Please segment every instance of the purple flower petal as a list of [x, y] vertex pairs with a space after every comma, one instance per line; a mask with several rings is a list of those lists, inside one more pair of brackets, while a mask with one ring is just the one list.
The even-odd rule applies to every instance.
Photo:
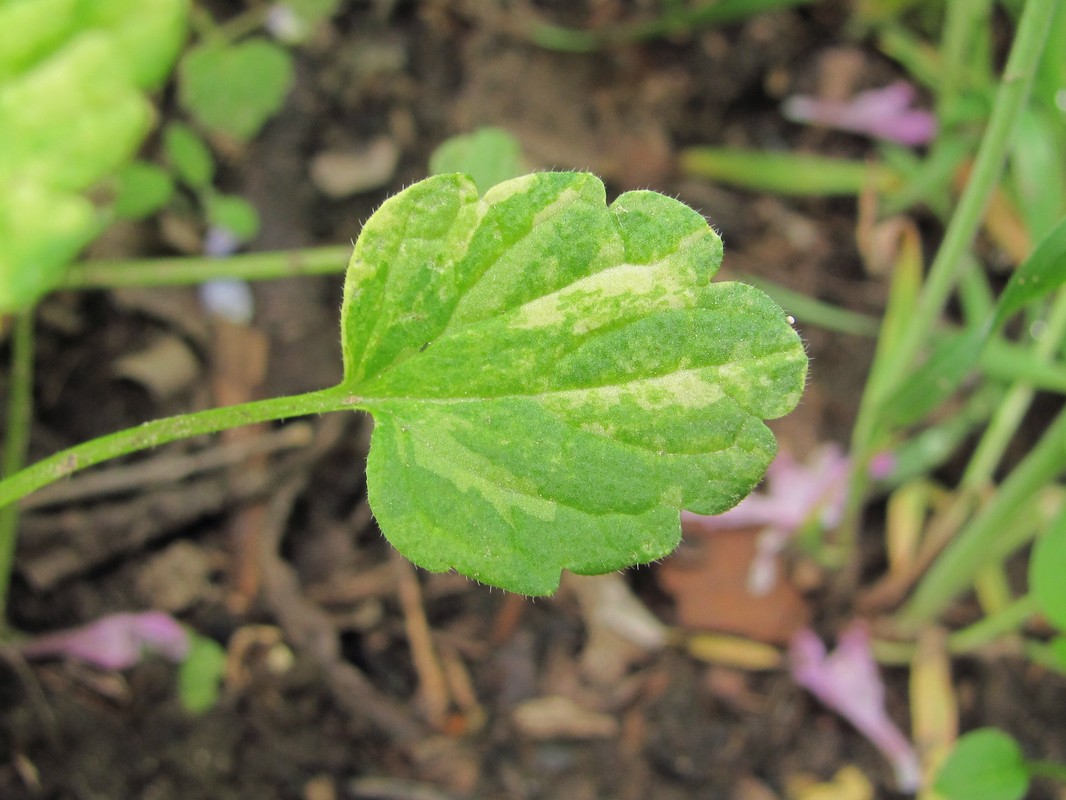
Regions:
[[915, 98], [915, 89], [908, 83], [900, 81], [882, 88], [860, 92], [848, 101], [836, 101], [801, 95], [792, 96], [783, 103], [782, 112], [785, 117], [796, 122], [811, 123], [911, 146], [928, 143], [937, 133], [937, 118], [929, 111], [910, 107]]
[[841, 715], [874, 744], [893, 765], [900, 791], [914, 793], [921, 785], [921, 770], [919, 760], [913, 747], [888, 716], [884, 706], [884, 687], [871, 651], [868, 631], [863, 623], [854, 623], [841, 634], [835, 652], [827, 655], [825, 646], [815, 633], [808, 629], [800, 630], [793, 638], [790, 649], [791, 666], [793, 679], [809, 691], [824, 704]]
[[72, 658], [105, 669], [119, 670], [133, 666], [141, 660], [146, 652], [156, 652], [175, 662], [182, 662], [188, 654], [190, 643], [187, 632], [172, 616], [161, 612], [113, 614], [81, 627], [40, 636], [23, 643], [19, 648], [27, 659], [56, 658]]

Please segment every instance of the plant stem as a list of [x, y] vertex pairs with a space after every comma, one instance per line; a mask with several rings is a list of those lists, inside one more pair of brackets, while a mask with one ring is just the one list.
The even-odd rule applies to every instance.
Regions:
[[1016, 632], [1025, 621], [1039, 610], [1039, 605], [1035, 597], [1030, 594], [1014, 601], [996, 613], [986, 616], [977, 622], [953, 634], [948, 637], [948, 651], [954, 654], [962, 654], [972, 652], [1008, 634]]
[[0, 481], [0, 508], [10, 505], [39, 488], [88, 467], [104, 461], [180, 439], [250, 424], [347, 409], [359, 409], [362, 399], [348, 394], [341, 386], [303, 394], [257, 401], [160, 419], [86, 442], [55, 454]]
[[239, 254], [224, 259], [211, 257], [196, 257], [111, 261], [86, 261], [73, 266], [65, 272], [60, 288], [75, 289], [181, 285], [195, 284], [218, 278], [240, 278], [250, 280], [274, 279], [315, 274], [341, 274], [347, 266], [352, 250], [350, 245]]
[[[32, 309], [17, 315], [12, 333], [12, 347], [6, 433], [3, 449], [2, 475], [6, 478], [15, 474], [21, 469], [26, 459], [33, 414], [33, 383], [35, 348], [34, 314]], [[0, 631], [6, 626], [7, 595], [14, 563], [19, 513], [17, 505], [0, 508]]]

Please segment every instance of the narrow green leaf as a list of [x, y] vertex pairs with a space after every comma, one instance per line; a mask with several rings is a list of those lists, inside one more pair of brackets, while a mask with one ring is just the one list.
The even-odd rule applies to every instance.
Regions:
[[1063, 219], [1038, 245], [1034, 251], [1014, 273], [1004, 290], [997, 305], [996, 325], [1000, 325], [1027, 305], [1057, 289], [1066, 282], [1066, 219]]
[[179, 98], [182, 105], [209, 129], [244, 140], [252, 138], [269, 118], [281, 108], [293, 79], [292, 57], [284, 49], [264, 39], [252, 39], [235, 45], [206, 44], [190, 50], [182, 60], [179, 71]]
[[1020, 209], [1028, 231], [1033, 240], [1039, 240], [1052, 231], [1056, 224], [1066, 217], [1066, 156], [1063, 152], [1065, 119], [1059, 113], [1058, 118], [1048, 109], [1029, 107], [1020, 118], [1010, 154], [1011, 176]]
[[763, 292], [739, 283], [710, 284], [722, 257], [721, 241], [699, 214], [673, 199], [651, 192], [627, 192], [608, 207], [601, 181], [582, 173], [541, 173], [501, 183], [480, 197], [470, 178], [447, 174], [419, 182], [385, 203], [364, 227], [348, 269], [342, 317], [346, 393], [376, 417], [368, 468], [369, 500], [383, 532], [406, 557], [431, 570], [455, 569], [476, 579], [528, 595], [553, 592], [562, 569], [595, 574], [664, 557], [680, 540], [679, 509], [720, 514], [751, 491], [775, 453], [776, 443], [762, 420], [784, 415], [798, 402], [806, 375], [806, 353], [783, 313]]
[[1022, 752], [1013, 738], [998, 729], [984, 728], [967, 734], [960, 738], [948, 759], [940, 770], [934, 785], [935, 790], [950, 800], [1020, 800], [1027, 792], [1030, 777]]
[[1066, 512], [1059, 515], [1047, 531], [1036, 540], [1029, 564], [1029, 588], [1036, 598], [1041, 610], [1051, 624], [1055, 625], [1060, 631], [1066, 631], [1066, 582], [1063, 578], [1066, 573]]
[[819, 156], [746, 150], [734, 148], [692, 147], [681, 151], [679, 161], [680, 168], [688, 174], [754, 190], [804, 196], [858, 195], [868, 185], [882, 191], [895, 187], [899, 177], [882, 165]]
[[981, 325], [975, 325], [959, 335], [944, 339], [935, 347], [930, 358], [910, 375], [886, 401], [884, 413], [896, 424], [905, 425], [918, 421], [954, 392], [977, 363], [992, 334], [1015, 313], [1066, 283], [1066, 220], [1063, 220], [1040, 244], [1012, 276], [996, 304], [994, 316]]
[[885, 403], [884, 415], [895, 425], [905, 426], [918, 422], [954, 392], [977, 364], [991, 325], [972, 327], [962, 333], [943, 339], [936, 344], [930, 357], [907, 377]]

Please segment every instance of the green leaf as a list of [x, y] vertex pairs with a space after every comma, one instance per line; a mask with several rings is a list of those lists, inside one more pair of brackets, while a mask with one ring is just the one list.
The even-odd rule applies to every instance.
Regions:
[[214, 178], [215, 162], [210, 150], [206, 144], [192, 128], [181, 123], [169, 123], [163, 133], [163, 144], [167, 159], [181, 181], [195, 190], [204, 190], [210, 186]]
[[499, 128], [485, 127], [468, 134], [449, 138], [438, 147], [430, 157], [429, 174], [460, 173], [468, 175], [473, 179], [479, 191], [483, 192], [500, 182], [519, 176], [526, 171], [523, 166], [521, 148], [517, 140], [509, 133]]
[[948, 759], [940, 770], [934, 786], [935, 790], [950, 800], [1018, 800], [1026, 794], [1030, 780], [1029, 771], [1021, 751], [1015, 740], [1004, 732], [990, 727], [968, 733], [959, 739]]
[[16, 81], [0, 84], [0, 188], [14, 174], [56, 189], [83, 190], [111, 173], [131, 157], [152, 122], [152, 108], [131, 83], [115, 59], [110, 37], [101, 33], [86, 33]]
[[80, 25], [85, 28], [99, 28], [111, 34], [115, 43], [116, 59], [139, 87], [147, 89], [156, 88], [166, 79], [186, 37], [189, 0], [79, 0]]
[[258, 212], [249, 202], [240, 197], [228, 195], [210, 194], [206, 201], [206, 215], [209, 223], [225, 229], [241, 243], [245, 243], [253, 239], [258, 232], [260, 223]]
[[1066, 631], [1066, 581], [1062, 580], [1066, 572], [1066, 512], [1062, 512], [1056, 519], [1047, 531], [1036, 540], [1029, 564], [1029, 588], [1036, 598], [1043, 613], [1051, 624], [1055, 625], [1060, 631]]
[[293, 78], [293, 69], [290, 55], [282, 48], [264, 39], [251, 39], [236, 45], [229, 46], [213, 43], [194, 48], [187, 53], [180, 65], [179, 97], [181, 104], [207, 128], [244, 140], [252, 138], [269, 118], [281, 108]]
[[100, 224], [92, 204], [82, 196], [73, 193], [49, 190], [35, 182], [17, 180], [7, 184], [6, 191], [0, 192], [0, 313], [9, 313], [29, 308], [59, 281], [66, 267], [76, 256], [100, 231]]
[[143, 162], [133, 162], [120, 170], [117, 175], [118, 181], [118, 190], [112, 211], [119, 217], [129, 219], [142, 219], [164, 208], [173, 194], [174, 186], [170, 174], [156, 165]]
[[371, 217], [360, 236], [347, 273], [341, 320], [345, 375], [341, 389], [376, 418], [368, 466], [369, 500], [383, 533], [408, 558], [431, 571], [453, 568], [478, 580], [528, 595], [551, 593], [563, 568], [579, 573], [601, 573], [666, 556], [680, 540], [679, 508], [712, 515], [732, 507], [755, 486], [775, 453], [776, 441], [761, 420], [790, 412], [802, 392], [808, 359], [781, 309], [759, 290], [738, 283], [709, 283], [722, 258], [721, 241], [699, 214], [671, 198], [647, 191], [625, 193], [608, 207], [602, 182], [583, 173], [539, 173], [499, 184], [480, 198], [472, 180], [458, 174], [424, 180], [389, 200]]
[[13, 2], [0, 3], [0, 81], [9, 79], [54, 51], [70, 34], [72, 27], [72, 17], [80, 0], [23, 0], [23, 2]]
[[218, 700], [220, 683], [224, 671], [226, 658], [224, 649], [215, 641], [190, 631], [190, 650], [180, 667], [178, 681], [178, 693], [183, 707], [191, 713], [198, 714], [209, 710], [215, 706]]

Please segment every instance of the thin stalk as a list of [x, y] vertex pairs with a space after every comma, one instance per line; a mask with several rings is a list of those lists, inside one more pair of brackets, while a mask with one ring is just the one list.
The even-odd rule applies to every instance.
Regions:
[[[30, 310], [17, 315], [12, 333], [12, 350], [10, 368], [10, 383], [7, 407], [7, 424], [3, 450], [2, 474], [6, 478], [19, 472], [26, 460], [33, 414], [33, 383], [35, 348], [34, 312]], [[19, 515], [18, 507], [14, 505], [0, 509], [0, 630], [6, 626], [6, 611], [7, 595], [14, 563]]]
[[1010, 526], [1011, 518], [1041, 488], [1060, 474], [1066, 465], [1066, 409], [1059, 414], [1037, 444], [1011, 473], [994, 496], [959, 533], [926, 573], [911, 599], [901, 611], [898, 618], [902, 625], [916, 627], [932, 620], [962, 591], [970, 585], [976, 572], [985, 564], [1000, 560], [1023, 543], [1032, 531], [1017, 533]]
[[195, 257], [81, 262], [68, 269], [59, 288], [76, 289], [187, 285], [220, 278], [239, 278], [249, 280], [264, 280], [316, 274], [339, 274], [345, 270], [352, 252], [352, 245], [345, 245], [294, 250], [239, 254], [225, 258]]
[[79, 444], [36, 463], [0, 481], [0, 508], [9, 506], [35, 490], [90, 466], [124, 455], [158, 446], [172, 441], [240, 426], [332, 411], [358, 408], [362, 398], [350, 396], [341, 386], [303, 394], [257, 401], [160, 419]]
[[[988, 616], [948, 636], [946, 646], [949, 654], [959, 656], [969, 654], [995, 643], [1005, 636], [1016, 633], [1029, 617], [1038, 612], [1039, 607], [1032, 595], [1026, 595], [996, 614]], [[912, 663], [917, 647], [914, 642], [875, 640], [872, 645], [877, 662], [887, 665], [906, 665]], [[1028, 655], [1036, 643], [1022, 643]]]
[[963, 654], [972, 652], [992, 643], [1004, 636], [1018, 631], [1028, 618], [1038, 612], [1040, 606], [1033, 595], [1026, 595], [1009, 604], [999, 611], [984, 617], [979, 621], [948, 636], [948, 651], [953, 654]]

